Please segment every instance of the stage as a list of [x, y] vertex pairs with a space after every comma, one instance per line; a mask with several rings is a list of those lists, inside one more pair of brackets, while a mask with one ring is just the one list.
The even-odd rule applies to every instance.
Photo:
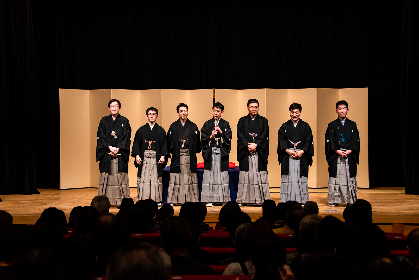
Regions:
[[[34, 224], [44, 209], [50, 207], [55, 207], [64, 211], [67, 217], [68, 217], [73, 207], [90, 205], [92, 198], [97, 195], [97, 188], [86, 188], [84, 189], [70, 189], [66, 190], [52, 189], [39, 189], [40, 194], [32, 195], [5, 195], [1, 196], [3, 202], [0, 202], [0, 209], [8, 212], [13, 216], [15, 224]], [[367, 200], [372, 204], [373, 212], [373, 222], [379, 224], [385, 232], [403, 232], [407, 234], [414, 228], [419, 227], [419, 196], [404, 194], [404, 188], [385, 188], [358, 189], [358, 198]], [[319, 206], [321, 216], [332, 215], [342, 219], [342, 215], [345, 207], [342, 203], [340, 207], [330, 207], [327, 203], [327, 188], [321, 189], [309, 189], [310, 196], [310, 200], [317, 202]], [[221, 206], [208, 207], [207, 222], [213, 225], [217, 222], [219, 213]], [[251, 216], [252, 220], [255, 220], [262, 215], [262, 207], [245, 206], [241, 209]], [[274, 188], [275, 192], [271, 192], [271, 198], [279, 203], [279, 188]], [[132, 198], [136, 198], [136, 188], [130, 188]], [[110, 212], [116, 214], [119, 209], [113, 205]], [[175, 214], [179, 213], [180, 206], [175, 206]], [[404, 227], [400, 224], [405, 224]]]

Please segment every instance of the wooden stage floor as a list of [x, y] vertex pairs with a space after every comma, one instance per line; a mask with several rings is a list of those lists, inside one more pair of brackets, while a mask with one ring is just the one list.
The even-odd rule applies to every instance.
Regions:
[[[0, 209], [8, 212], [13, 216], [15, 224], [34, 224], [44, 209], [50, 207], [55, 207], [64, 211], [68, 218], [73, 207], [90, 205], [92, 198], [97, 195], [97, 188], [86, 188], [84, 189], [72, 189], [68, 190], [50, 189], [39, 189], [40, 194], [34, 195], [5, 195], [1, 196], [3, 202], [0, 202]], [[358, 189], [358, 198], [367, 200], [372, 204], [373, 212], [373, 222], [381, 224], [404, 223], [417, 223], [418, 225], [404, 225], [404, 231], [406, 235], [411, 229], [419, 227], [419, 197], [414, 195], [408, 195], [404, 193], [404, 188], [388, 188], [363, 189]], [[332, 215], [341, 219], [345, 206], [333, 207], [328, 206], [327, 201], [327, 188], [322, 189], [309, 189], [310, 200], [317, 202], [319, 206], [321, 216]], [[261, 207], [246, 206], [241, 209], [250, 215], [253, 221], [262, 215], [262, 211]], [[216, 223], [221, 206], [209, 207], [206, 222], [211, 223]], [[271, 193], [271, 198], [279, 203], [279, 192]], [[392, 225], [382, 225], [381, 227], [387, 232], [392, 232]], [[136, 188], [131, 188], [131, 197], [136, 198]], [[111, 213], [118, 213], [117, 206], [112, 206]], [[175, 214], [179, 214], [180, 206], [175, 207]]]

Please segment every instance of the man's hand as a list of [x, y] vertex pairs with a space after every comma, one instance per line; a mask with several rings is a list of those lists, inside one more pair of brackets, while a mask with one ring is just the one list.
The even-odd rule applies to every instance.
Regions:
[[300, 150], [300, 151], [295, 152], [295, 158], [301, 158], [304, 153], [304, 150]]
[[212, 139], [216, 136], [214, 135], [217, 134], [217, 131], [214, 129], [212, 132], [211, 136], [210, 134], [210, 139]]
[[219, 133], [222, 134], [222, 130], [218, 127], [220, 126], [215, 126], [215, 129], [214, 130]]
[[335, 150], [336, 153], [340, 156], [344, 158], [347, 158], [349, 155], [350, 154], [352, 153], [352, 150], [344, 150], [346, 151], [339, 150]]
[[116, 157], [118, 152], [119, 152], [119, 148], [111, 147], [113, 146], [108, 146], [108, 147], [110, 151], [110, 155]]
[[136, 163], [139, 165], [141, 165], [142, 160], [141, 159], [139, 155], [136, 155]]
[[161, 156], [159, 162], [158, 160], [158, 164], [163, 164], [165, 161], [165, 157], [163, 156]]
[[256, 152], [257, 144], [253, 143], [248, 143], [248, 150], [251, 152]]

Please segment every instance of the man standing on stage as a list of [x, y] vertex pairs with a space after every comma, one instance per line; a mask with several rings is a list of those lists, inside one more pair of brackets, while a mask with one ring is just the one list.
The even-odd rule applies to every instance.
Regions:
[[359, 134], [356, 123], [347, 118], [347, 114], [349, 110], [347, 102], [343, 100], [336, 102], [336, 113], [339, 115], [337, 119], [329, 123], [325, 137], [325, 149], [326, 157], [329, 167], [328, 197], [327, 202], [332, 206], [338, 206], [338, 203], [344, 203], [353, 204], [357, 198], [357, 183], [356, 179], [357, 167], [359, 160], [360, 141]]
[[269, 128], [267, 119], [258, 114], [259, 108], [259, 102], [255, 99], [249, 99], [247, 103], [248, 115], [240, 118], [237, 127], [237, 159], [239, 163], [240, 171], [237, 198], [237, 202], [244, 204], [250, 203], [255, 204], [261, 204], [265, 200], [270, 199], [269, 186], [267, 170], [267, 160], [269, 153]]
[[309, 201], [308, 184], [308, 166], [312, 166], [312, 156], [314, 155], [313, 138], [311, 128], [307, 123], [300, 119], [300, 115], [303, 107], [297, 103], [292, 103], [289, 108], [291, 119], [284, 123], [278, 131], [278, 160], [281, 167], [281, 179], [280, 202], [295, 201], [302, 203]]
[[128, 173], [128, 164], [131, 139], [131, 128], [128, 119], [119, 114], [121, 104], [119, 100], [115, 99], [111, 99], [108, 104], [111, 114], [102, 118], [99, 124], [97, 135], [96, 161], [100, 161], [99, 165], [100, 171], [98, 195], [106, 195], [112, 204], [120, 204], [123, 198], [130, 197]]
[[167, 135], [168, 151], [171, 155], [170, 175], [170, 179], [168, 191], [167, 202], [175, 204], [182, 204], [186, 202], [199, 202], [199, 194], [197, 174], [197, 159], [196, 154], [201, 151], [200, 137], [200, 133], [195, 123], [191, 122], [188, 118], [188, 106], [181, 102], [176, 109], [180, 120], [173, 122], [169, 128]]
[[146, 110], [146, 117], [149, 122], [138, 129], [135, 136], [132, 151], [132, 155], [135, 159], [134, 165], [138, 168], [137, 181], [137, 201], [140, 200], [151, 199], [157, 202], [162, 202], [162, 171], [166, 163], [165, 156], [168, 154], [167, 149], [166, 133], [164, 129], [156, 123], [158, 116], [158, 109], [151, 107]]
[[231, 142], [232, 132], [229, 123], [223, 119], [221, 117], [224, 111], [224, 106], [218, 102], [213, 105], [213, 118], [204, 123], [203, 127], [201, 129], [201, 142], [204, 161], [204, 170], [201, 195], [201, 202], [207, 202], [207, 206], [212, 206], [212, 203], [221, 203], [230, 201], [229, 178], [228, 174], [229, 162], [229, 155], [231, 148]]

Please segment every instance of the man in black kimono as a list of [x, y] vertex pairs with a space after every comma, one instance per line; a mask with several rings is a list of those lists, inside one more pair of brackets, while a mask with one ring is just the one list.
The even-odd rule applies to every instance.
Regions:
[[135, 158], [134, 165], [138, 168], [137, 181], [137, 201], [140, 200], [151, 199], [157, 202], [162, 202], [162, 171], [166, 163], [165, 156], [168, 154], [167, 149], [166, 133], [164, 129], [156, 123], [158, 116], [158, 109], [151, 107], [146, 110], [146, 117], [149, 122], [138, 129], [135, 136], [131, 155]]
[[100, 161], [99, 165], [100, 171], [98, 195], [106, 195], [112, 204], [120, 204], [123, 198], [130, 197], [128, 173], [128, 164], [131, 139], [131, 128], [128, 119], [119, 114], [121, 104], [119, 100], [115, 99], [111, 99], [108, 104], [111, 114], [102, 118], [99, 124], [97, 135], [96, 161]]
[[302, 203], [309, 201], [308, 184], [308, 166], [311, 166], [312, 162], [312, 156], [314, 155], [313, 138], [311, 128], [307, 123], [300, 119], [300, 115], [303, 107], [297, 103], [292, 103], [289, 108], [290, 114], [290, 120], [284, 123], [278, 131], [278, 160], [281, 167], [281, 179], [280, 202], [295, 201]]
[[267, 161], [269, 153], [269, 128], [267, 119], [258, 114], [259, 108], [259, 102], [255, 99], [250, 99], [247, 103], [248, 115], [240, 118], [237, 127], [237, 158], [240, 168], [238, 189], [237, 198], [237, 202], [243, 204], [251, 203], [254, 204], [261, 204], [265, 200], [270, 199], [269, 186], [267, 170]]
[[199, 194], [197, 174], [197, 159], [196, 154], [201, 151], [200, 137], [200, 133], [195, 123], [191, 122], [188, 118], [188, 106], [181, 102], [176, 108], [179, 118], [179, 119], [170, 125], [167, 135], [168, 151], [171, 155], [170, 173], [170, 177], [167, 200], [168, 203], [177, 204], [182, 204], [186, 202], [199, 202]]
[[213, 105], [213, 118], [204, 123], [203, 127], [201, 129], [201, 143], [204, 162], [204, 170], [201, 194], [201, 202], [207, 202], [207, 206], [212, 206], [212, 203], [221, 203], [230, 201], [229, 178], [228, 174], [229, 162], [229, 155], [231, 148], [231, 142], [232, 132], [229, 123], [223, 119], [221, 117], [224, 111], [224, 106], [218, 102]]
[[329, 123], [325, 137], [325, 149], [326, 157], [329, 167], [328, 198], [327, 200], [330, 206], [336, 206], [340, 203], [344, 203], [353, 204], [357, 198], [357, 183], [356, 179], [357, 167], [359, 160], [360, 141], [359, 134], [356, 123], [347, 118], [348, 108], [348, 103], [343, 100], [336, 102], [336, 113], [339, 115], [337, 119]]

